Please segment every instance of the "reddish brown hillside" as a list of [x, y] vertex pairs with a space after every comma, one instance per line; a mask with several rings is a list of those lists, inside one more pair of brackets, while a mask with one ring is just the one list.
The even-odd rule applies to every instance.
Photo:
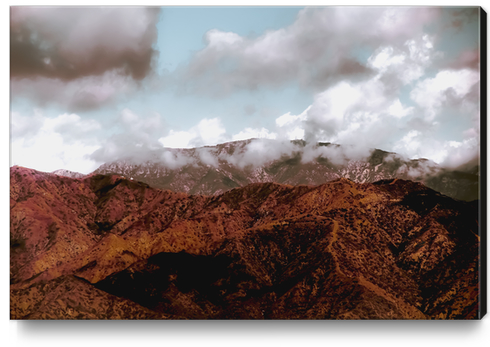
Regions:
[[344, 178], [318, 186], [290, 186], [271, 183], [256, 183], [212, 197], [195, 196], [154, 189], [143, 183], [128, 180], [120, 176], [91, 175], [81, 179], [67, 178], [14, 166], [11, 170], [11, 228], [10, 232], [11, 314], [12, 319], [64, 319], [77, 318], [100, 319], [232, 318], [273, 319], [424, 319], [433, 318], [462, 319], [478, 317], [478, 250], [479, 246], [477, 204], [457, 201], [441, 195], [417, 183], [400, 180], [381, 181], [374, 184], [357, 184]]

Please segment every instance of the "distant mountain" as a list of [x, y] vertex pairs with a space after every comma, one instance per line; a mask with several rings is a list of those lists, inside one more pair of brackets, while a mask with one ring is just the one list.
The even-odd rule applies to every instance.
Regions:
[[80, 173], [64, 169], [60, 169], [52, 172], [54, 174], [60, 176], [74, 178], [82, 178], [86, 175]]
[[[461, 200], [471, 201], [479, 198], [479, 175], [475, 172], [464, 172], [447, 170], [426, 159], [408, 160], [396, 154], [377, 149], [371, 150], [367, 156], [350, 158], [349, 148], [327, 143], [320, 143], [315, 146], [307, 146], [304, 141], [291, 141], [286, 151], [277, 141], [264, 139], [232, 142], [208, 147], [188, 149], [168, 149], [168, 154], [173, 158], [179, 158], [183, 163], [170, 165], [162, 159], [155, 159], [137, 164], [132, 161], [119, 161], [103, 164], [93, 174], [117, 174], [146, 183], [155, 188], [168, 189], [189, 194], [217, 195], [237, 187], [243, 187], [251, 183], [268, 182], [295, 185], [303, 184], [316, 185], [340, 178], [347, 178], [357, 183], [373, 182], [384, 179], [398, 178], [418, 181], [448, 196]], [[261, 146], [259, 151], [257, 144]]]
[[10, 319], [364, 319], [481, 319], [479, 308], [479, 245], [478, 202], [465, 202], [452, 199], [415, 182], [396, 179], [361, 184], [342, 178], [317, 186], [295, 186], [272, 183], [255, 183], [213, 196], [190, 195], [156, 189], [144, 183], [115, 175], [88, 175], [80, 180], [18, 167], [11, 167], [10, 175]]

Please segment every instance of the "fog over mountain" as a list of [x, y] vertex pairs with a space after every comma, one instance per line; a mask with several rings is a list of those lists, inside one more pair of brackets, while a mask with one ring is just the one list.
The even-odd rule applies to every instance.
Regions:
[[117, 174], [146, 183], [154, 187], [193, 194], [216, 195], [237, 187], [259, 182], [272, 182], [295, 185], [304, 184], [317, 185], [343, 177], [360, 183], [373, 182], [384, 179], [399, 178], [422, 182], [432, 188], [454, 198], [471, 201], [479, 198], [479, 163], [460, 169], [446, 169], [427, 159], [411, 160], [396, 153], [387, 152], [377, 149], [359, 149], [352, 146], [343, 146], [327, 143], [309, 144], [303, 141], [283, 141], [264, 139], [251, 139], [251, 140], [231, 142], [214, 146], [186, 149], [167, 149], [153, 152], [136, 160], [131, 157], [101, 165], [94, 173]]

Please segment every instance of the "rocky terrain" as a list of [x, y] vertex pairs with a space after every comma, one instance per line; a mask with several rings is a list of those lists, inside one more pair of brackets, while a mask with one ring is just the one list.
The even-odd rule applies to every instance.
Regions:
[[[132, 160], [120, 160], [102, 165], [93, 173], [98, 174], [117, 174], [149, 184], [153, 187], [191, 194], [218, 195], [231, 189], [254, 183], [274, 182], [295, 185], [306, 184], [319, 185], [340, 178], [346, 178], [359, 183], [374, 182], [384, 179], [396, 178], [417, 181], [435, 190], [459, 200], [471, 201], [478, 199], [479, 180], [478, 167], [474, 166], [463, 171], [445, 169], [426, 159], [409, 160], [396, 154], [376, 149], [371, 150], [368, 155], [349, 158], [348, 148], [326, 143], [320, 143], [315, 146], [308, 146], [304, 141], [293, 141], [277, 149], [278, 143], [272, 140], [256, 139], [255, 140], [239, 141], [201, 148], [183, 149], [167, 149], [166, 157], [174, 158], [186, 158], [178, 163], [156, 157], [147, 161], [136, 163]], [[267, 155], [263, 152], [273, 152]], [[64, 175], [70, 177], [74, 175]]]
[[91, 175], [80, 178], [70, 178], [15, 166], [10, 169], [10, 314], [12, 319], [476, 319], [482, 317], [479, 308], [479, 246], [478, 201], [468, 202], [454, 200], [415, 182], [400, 179], [384, 180], [373, 183], [358, 183], [342, 178], [320, 185], [290, 185], [271, 183], [254, 183], [213, 196], [191, 195], [153, 188], [147, 184], [117, 175]]

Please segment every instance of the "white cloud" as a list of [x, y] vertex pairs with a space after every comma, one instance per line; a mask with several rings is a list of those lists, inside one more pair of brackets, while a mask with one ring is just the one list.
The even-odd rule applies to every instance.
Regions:
[[385, 47], [380, 50], [377, 54], [370, 56], [368, 60], [368, 64], [375, 69], [382, 72], [386, 71], [389, 67], [393, 66], [398, 66], [404, 63], [406, 58], [405, 54], [401, 54], [395, 55], [394, 52], [393, 47], [389, 46], [390, 47]]
[[159, 139], [159, 141], [164, 147], [171, 148], [191, 148], [191, 142], [195, 137], [194, 133], [183, 131], [178, 131], [170, 130], [169, 135]]
[[[196, 54], [188, 66], [180, 70], [180, 82], [185, 84], [183, 90], [200, 92], [220, 96], [241, 89], [255, 90], [260, 87], [278, 87], [293, 80], [299, 82], [302, 87], [317, 90], [321, 90], [343, 79], [351, 80], [372, 75], [372, 70], [353, 56], [352, 49], [361, 46], [372, 51], [387, 46], [399, 53], [392, 57], [388, 51], [383, 59], [381, 55], [375, 65], [381, 67], [387, 64], [399, 63], [411, 57], [422, 63], [421, 53], [423, 49], [430, 50], [430, 45], [426, 42], [429, 38], [424, 39], [423, 27], [437, 18], [440, 13], [436, 8], [396, 8], [330, 7], [328, 8], [307, 8], [299, 12], [295, 22], [288, 27], [269, 31], [256, 38], [245, 38], [232, 33], [213, 30], [207, 33], [207, 46]], [[412, 45], [404, 45], [408, 40], [415, 40]], [[414, 78], [407, 75], [404, 79], [409, 80]]]
[[125, 108], [121, 113], [121, 118], [122, 122], [131, 126], [132, 126], [139, 121], [139, 117], [129, 109]]
[[[440, 33], [434, 29], [434, 37], [424, 33], [424, 26], [440, 19], [440, 8], [372, 8], [350, 7], [346, 8], [307, 8], [299, 12], [295, 22], [288, 27], [269, 31], [258, 37], [247, 37], [214, 29], [205, 34], [205, 49], [196, 53], [187, 68], [183, 66], [171, 78], [183, 78], [185, 90], [222, 96], [237, 90], [288, 86], [292, 81], [315, 93], [313, 103], [299, 115], [287, 113], [276, 118], [274, 129], [247, 127], [230, 137], [219, 118], [204, 119], [188, 130], [175, 129], [168, 131], [159, 115], [141, 116], [128, 109], [122, 111], [113, 129], [103, 129], [98, 122], [67, 113], [50, 120], [38, 115], [29, 118], [12, 111], [12, 136], [17, 154], [32, 147], [42, 139], [46, 141], [43, 148], [68, 160], [65, 149], [69, 148], [77, 155], [101, 145], [90, 158], [100, 162], [131, 156], [140, 160], [158, 157], [174, 168], [190, 162], [161, 147], [188, 148], [256, 137], [279, 140], [304, 138], [311, 142], [324, 141], [340, 143], [353, 154], [365, 153], [371, 147], [400, 151], [412, 157], [425, 157], [452, 164], [476, 153], [479, 145], [479, 50], [472, 47], [458, 55], [457, 59], [444, 57], [447, 70], [437, 71], [437, 64], [441, 64]], [[67, 109], [85, 110], [116, 101], [120, 94], [126, 95], [138, 89], [136, 81], [150, 75], [156, 34], [157, 11], [141, 9], [124, 10], [110, 9], [87, 9], [80, 12], [30, 8], [12, 9], [11, 28], [14, 55], [24, 49], [30, 49], [24, 61], [13, 58], [11, 88], [12, 96], [23, 96], [43, 105], [55, 102]], [[252, 163], [258, 155], [260, 162], [283, 155], [284, 151], [275, 148], [268, 153], [262, 153], [271, 145], [256, 141], [240, 156], [244, 163]], [[460, 119], [472, 119], [460, 128], [465, 131], [453, 140], [437, 132], [459, 112]], [[217, 164], [208, 151], [198, 153], [209, 166]], [[401, 101], [413, 85], [411, 106]], [[106, 130], [114, 135], [104, 140], [92, 135]], [[436, 74], [429, 78], [423, 77], [430, 67]], [[370, 56], [354, 54], [359, 47]], [[250, 114], [255, 113], [255, 105], [247, 106]], [[312, 158], [325, 149], [310, 152]], [[106, 47], [107, 51], [100, 55], [99, 47]]]
[[394, 150], [406, 155], [412, 159], [427, 158], [445, 167], [455, 168], [468, 162], [479, 156], [479, 134], [470, 129], [464, 132], [468, 137], [462, 141], [446, 140], [437, 140], [418, 131], [412, 130], [396, 143]]
[[55, 118], [46, 118], [44, 126], [49, 129], [52, 129], [58, 133], [62, 136], [65, 142], [70, 143], [77, 140], [86, 140], [87, 137], [92, 137], [93, 132], [95, 132], [101, 129], [101, 125], [95, 120], [91, 119], [86, 119], [82, 120], [80, 116], [76, 114], [69, 114], [65, 113]]
[[457, 167], [471, 161], [471, 160], [480, 156], [480, 138], [479, 134], [473, 133], [473, 129], [469, 129], [471, 130], [463, 132], [467, 135], [467, 138], [461, 141], [448, 141], [444, 144], [447, 149], [447, 155], [442, 162], [442, 165], [449, 167]]
[[402, 138], [398, 141], [394, 148], [397, 151], [402, 151], [403, 154], [407, 154], [411, 157], [420, 157], [421, 142], [417, 139], [421, 134], [420, 132], [415, 130], [411, 130]]
[[201, 120], [197, 126], [197, 130], [198, 138], [194, 142], [195, 146], [208, 145], [214, 145], [223, 142], [225, 138], [226, 131], [221, 122], [218, 118], [209, 119], [205, 118], [206, 119]]
[[135, 113], [131, 110], [125, 107], [122, 111], [118, 119], [118, 124], [122, 126], [127, 133], [130, 133], [132, 138], [140, 137], [142, 138], [149, 139], [151, 135], [161, 133], [163, 130], [164, 124], [160, 114], [155, 112], [145, 117], [142, 116]]
[[213, 145], [227, 141], [226, 131], [221, 122], [218, 118], [209, 119], [205, 118], [199, 122], [196, 126], [192, 127], [189, 131], [177, 131], [171, 130], [167, 136], [163, 137], [158, 140], [164, 147], [173, 148], [188, 148], [209, 145]]
[[[229, 33], [211, 32], [208, 46], [196, 55], [183, 75], [191, 90], [221, 95], [236, 89], [254, 89], [262, 87], [277, 87], [291, 80], [299, 81], [300, 85], [317, 90], [312, 105], [298, 116], [288, 113], [276, 118], [274, 133], [281, 139], [303, 138], [312, 143], [319, 141], [333, 142], [349, 146], [350, 155], [365, 154], [373, 147], [389, 150], [397, 149], [412, 156], [426, 157], [443, 162], [447, 157], [448, 145], [443, 134], [437, 133], [446, 120], [434, 118], [452, 103], [479, 122], [478, 98], [475, 83], [479, 82], [478, 71], [465, 70], [438, 73], [435, 78], [421, 80], [429, 67], [433, 68], [444, 57], [436, 44], [441, 36], [436, 30], [433, 37], [424, 32], [424, 25], [440, 20], [441, 10], [433, 8], [385, 8], [367, 9], [357, 8], [304, 9], [291, 26], [268, 32], [256, 38], [246, 38]], [[356, 54], [355, 48], [360, 46], [371, 54], [366, 61], [352, 59]], [[402, 103], [402, 93], [416, 85], [410, 96], [417, 105]], [[235, 135], [235, 139], [256, 136], [250, 134], [252, 128]], [[456, 86], [455, 81], [463, 82]]]
[[223, 154], [220, 155], [220, 159], [227, 161], [231, 164], [242, 168], [249, 166], [257, 167], [280, 158], [284, 155], [291, 155], [293, 152], [298, 150], [298, 148], [288, 140], [274, 140], [262, 138], [263, 139], [254, 139], [241, 149], [237, 149], [233, 155]]
[[44, 120], [39, 110], [34, 110], [33, 115], [29, 116], [24, 116], [17, 112], [11, 112], [11, 138], [15, 139], [23, 137], [28, 138], [36, 134], [42, 126]]
[[411, 91], [410, 96], [426, 113], [429, 120], [436, 118], [439, 114], [443, 107], [451, 103], [465, 103], [464, 97], [472, 91], [472, 87], [480, 81], [479, 72], [468, 69], [462, 70], [447, 70], [441, 71], [433, 78], [427, 78], [417, 83], [414, 89]]
[[405, 117], [413, 112], [414, 107], [403, 107], [403, 106], [398, 98], [389, 106], [388, 110], [389, 114], [399, 119]]
[[216, 29], [212, 29], [205, 34], [205, 39], [209, 46], [207, 47], [214, 49], [222, 49], [229, 48], [229, 46], [243, 42], [243, 38], [237, 34], [232, 32], [224, 32]]
[[277, 118], [275, 122], [279, 133], [282, 138], [286, 138], [292, 140], [305, 138], [304, 122], [307, 118], [307, 114], [311, 107], [311, 106], [304, 111], [298, 115], [293, 115], [289, 112]]
[[296, 125], [298, 122], [303, 121], [306, 119], [306, 111], [301, 114], [296, 116], [291, 114], [290, 112], [287, 113], [277, 118], [275, 122], [278, 127], [282, 127], [290, 125]]
[[232, 140], [234, 141], [243, 140], [254, 138], [259, 138], [274, 139], [278, 136], [277, 135], [276, 133], [271, 133], [268, 129], [262, 127], [262, 128], [258, 129], [254, 128], [246, 128], [238, 133], [232, 136]]
[[177, 153], [167, 150], [160, 155], [160, 158], [165, 166], [166, 166], [171, 169], [176, 169], [191, 163], [193, 162], [193, 159], [181, 153]]
[[323, 141], [332, 142], [366, 148], [373, 147], [381, 148], [400, 130], [396, 120], [402, 115], [407, 114], [412, 111], [401, 104], [396, 94], [392, 93], [383, 80], [383, 75], [379, 74], [367, 80], [355, 83], [341, 82], [316, 95], [313, 103], [305, 112], [305, 118], [301, 123], [305, 131], [305, 140], [312, 142]]
[[[38, 117], [42, 117], [42, 124], [37, 132], [33, 133], [28, 136], [14, 138], [11, 144], [11, 165], [19, 165], [37, 169], [43, 171], [50, 172], [62, 168], [83, 173], [88, 173], [92, 171], [96, 168], [96, 162], [88, 158], [100, 146], [95, 138], [88, 142], [85, 137], [81, 139], [82, 134], [86, 134], [101, 127], [96, 121], [90, 120], [82, 120], [77, 114], [64, 114], [54, 118], [45, 118], [38, 114]], [[13, 117], [13, 119], [18, 119], [18, 117]]]
[[136, 162], [142, 162], [158, 158], [163, 149], [161, 144], [158, 140], [158, 136], [164, 131], [164, 125], [160, 115], [156, 113], [144, 116], [135, 113], [129, 109], [123, 109], [109, 129], [103, 129], [107, 132], [112, 132], [113, 134], [101, 140], [101, 148], [91, 154], [90, 158], [100, 163], [104, 163], [119, 160], [132, 160]]
[[[344, 147], [343, 154], [350, 158], [368, 156], [371, 148], [378, 148], [391, 151], [396, 151], [411, 158], [428, 158], [440, 163], [455, 165], [449, 161], [450, 154], [454, 149], [448, 141], [434, 139], [434, 135], [440, 130], [439, 123], [432, 121], [430, 117], [425, 118], [428, 128], [410, 129], [410, 120], [424, 114], [420, 109], [420, 105], [416, 107], [403, 105], [396, 93], [392, 93], [384, 78], [388, 70], [380, 69], [378, 74], [367, 80], [355, 83], [341, 82], [316, 95], [313, 104], [299, 116], [292, 115], [288, 113], [276, 119], [276, 125], [279, 130], [288, 127], [297, 131], [304, 130], [308, 142], [326, 141], [340, 144]], [[465, 95], [471, 91], [475, 78], [474, 73], [463, 74], [468, 81], [462, 83], [455, 95]], [[307, 161], [319, 155], [317, 148], [305, 154], [303, 160]], [[456, 79], [441, 82], [439, 89], [447, 89]], [[478, 131], [473, 128], [466, 130], [468, 137], [475, 138]], [[476, 143], [468, 140], [465, 153], [475, 152], [475, 148], [468, 145]], [[428, 90], [425, 94], [421, 91], [420, 95], [431, 94]], [[425, 81], [421, 81], [418, 86], [423, 85]], [[337, 156], [339, 160], [343, 160], [341, 156]], [[454, 71], [455, 76], [461, 76]]]
[[199, 158], [204, 164], [212, 166], [216, 168], [219, 166], [219, 162], [217, 157], [215, 151], [208, 148], [199, 148], [195, 150]]
[[440, 57], [441, 53], [434, 50], [433, 42], [434, 38], [427, 35], [421, 35], [418, 37], [405, 41], [403, 47], [383, 46], [379, 48], [368, 58], [367, 65], [378, 72], [378, 74], [385, 74], [390, 75], [391, 79], [398, 79], [404, 86], [422, 77], [426, 68], [431, 64], [433, 59]]

